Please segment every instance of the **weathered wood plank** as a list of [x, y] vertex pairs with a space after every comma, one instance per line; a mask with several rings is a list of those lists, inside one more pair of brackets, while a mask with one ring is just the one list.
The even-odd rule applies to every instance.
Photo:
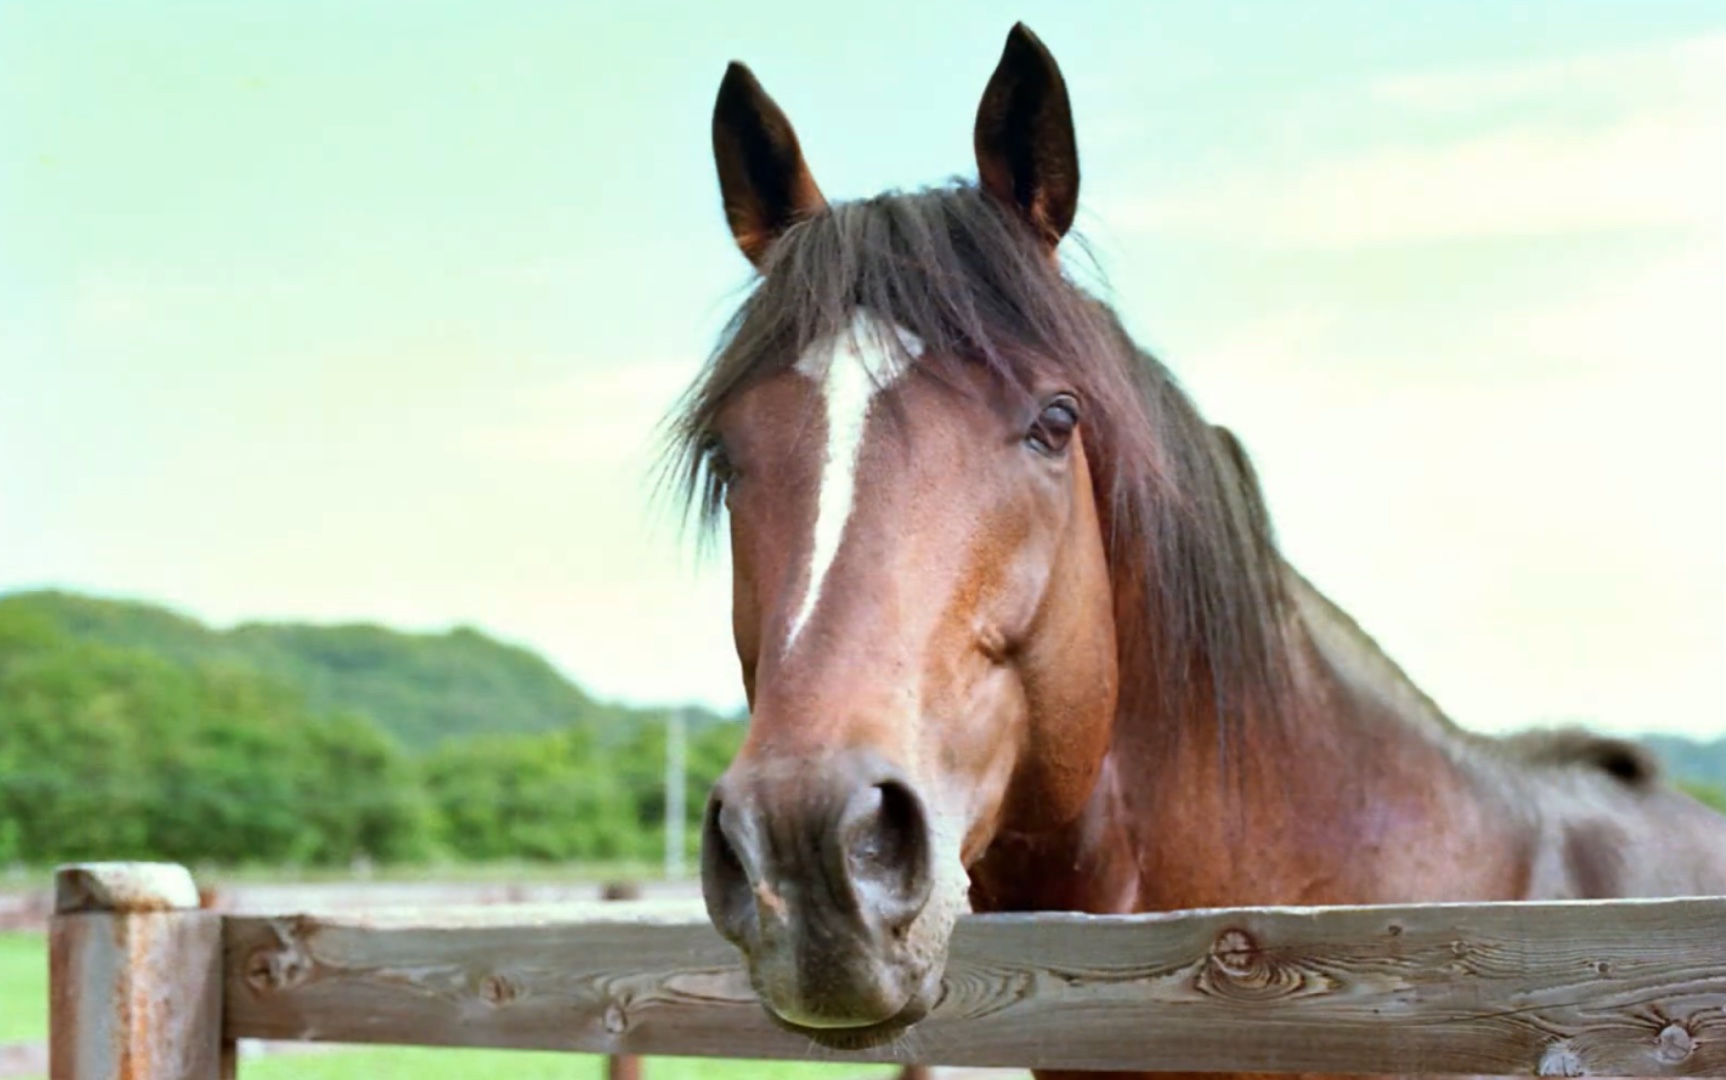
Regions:
[[230, 918], [227, 931], [226, 1023], [229, 1037], [558, 1049], [613, 1053], [922, 1062], [949, 1065], [1220, 1071], [1661, 1076], [1726, 1074], [1726, 897], [1644, 901], [1219, 911], [1109, 918], [1047, 914], [969, 917], [957, 929], [943, 1000], [933, 1015], [892, 1046], [838, 1054], [781, 1031], [764, 1018], [729, 947], [709, 928], [697, 905], [613, 904], [522, 911], [404, 912], [358, 918]]
[[56, 879], [57, 910], [50, 929], [50, 1074], [54, 1080], [219, 1080], [233, 1077], [233, 1054], [221, 1037], [223, 925], [220, 915], [197, 910], [197, 892], [184, 868], [147, 864], [97, 864], [62, 868]]

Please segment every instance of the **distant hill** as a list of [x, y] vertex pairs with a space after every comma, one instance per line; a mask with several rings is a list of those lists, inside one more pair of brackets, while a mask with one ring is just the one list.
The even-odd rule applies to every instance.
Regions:
[[1704, 741], [1678, 735], [1654, 734], [1639, 737], [1638, 741], [1653, 750], [1660, 758], [1671, 776], [1677, 781], [1714, 787], [1726, 794], [1726, 736]]
[[581, 724], [603, 729], [631, 716], [634, 711], [595, 701], [535, 653], [465, 628], [438, 634], [406, 633], [371, 624], [250, 623], [220, 631], [155, 604], [107, 599], [59, 591], [40, 591], [0, 596], [0, 610], [24, 611], [81, 641], [146, 651], [177, 665], [219, 664], [248, 669], [293, 688], [317, 712], [352, 712], [366, 716], [411, 748], [427, 749], [446, 740], [484, 732], [504, 734], [544, 732]]

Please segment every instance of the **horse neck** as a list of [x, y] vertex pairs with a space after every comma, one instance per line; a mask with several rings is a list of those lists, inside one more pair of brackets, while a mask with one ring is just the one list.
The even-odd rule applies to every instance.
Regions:
[[[1284, 695], [1246, 700], [1223, 732], [1209, 695], [1192, 697], [1177, 717], [1158, 710], [1163, 696], [1145, 692], [1124, 695], [1112, 748], [1084, 813], [1065, 828], [1034, 837], [1003, 837], [974, 874], [973, 902], [982, 910], [1067, 909], [1108, 912], [1285, 903], [1360, 903], [1423, 899], [1444, 895], [1473, 899], [1515, 895], [1526, 869], [1517, 854], [1523, 842], [1474, 792], [1468, 740], [1351, 621], [1290, 569], [1284, 647], [1289, 680]], [[1473, 829], [1472, 851], [1493, 854], [1470, 868], [1455, 837]], [[1446, 857], [1423, 861], [1408, 854], [1436, 850]]]

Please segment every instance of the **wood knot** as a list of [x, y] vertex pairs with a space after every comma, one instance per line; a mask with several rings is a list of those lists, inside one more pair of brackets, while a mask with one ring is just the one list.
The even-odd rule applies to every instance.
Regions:
[[1284, 962], [1271, 950], [1265, 948], [1243, 929], [1231, 928], [1218, 935], [1197, 973], [1195, 989], [1202, 994], [1221, 999], [1264, 1001], [1278, 1000], [1333, 990], [1335, 983], [1318, 970]]
[[1213, 943], [1211, 954], [1213, 965], [1224, 975], [1238, 979], [1250, 978], [1262, 965], [1256, 942], [1247, 932], [1237, 929], [1229, 929], [1220, 934]]
[[1550, 1046], [1543, 1052], [1537, 1067], [1537, 1075], [1573, 1077], [1586, 1075], [1580, 1056], [1576, 1052], [1568, 1043], [1561, 1041]]
[[290, 945], [277, 948], [264, 947], [254, 950], [247, 958], [244, 965], [244, 980], [250, 989], [259, 994], [288, 989], [304, 981], [311, 965], [300, 950]]
[[514, 981], [506, 975], [492, 972], [481, 979], [479, 986], [479, 996], [490, 1006], [502, 1006], [512, 1001], [518, 996], [519, 990]]
[[315, 964], [305, 948], [306, 938], [311, 931], [304, 916], [270, 921], [270, 928], [275, 939], [274, 946], [259, 946], [247, 955], [242, 967], [242, 978], [250, 989], [260, 994], [292, 988], [309, 979]]
[[1695, 1040], [1687, 1028], [1680, 1023], [1670, 1023], [1660, 1031], [1656, 1038], [1655, 1055], [1657, 1059], [1666, 1064], [1676, 1064], [1683, 1061], [1691, 1055], [1695, 1048]]
[[603, 1018], [603, 1024], [607, 1033], [613, 1035], [622, 1035], [628, 1028], [628, 1018], [625, 1010], [620, 1003], [613, 1002], [606, 1008]]

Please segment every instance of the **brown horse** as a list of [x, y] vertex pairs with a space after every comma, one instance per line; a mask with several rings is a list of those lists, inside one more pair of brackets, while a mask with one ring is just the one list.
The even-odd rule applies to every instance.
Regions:
[[1359, 628], [1280, 558], [1249, 458], [1231, 434], [1204, 421], [1167, 371], [1131, 342], [1109, 310], [1066, 279], [1055, 253], [1075, 217], [1079, 172], [1067, 90], [1050, 52], [1023, 26], [1013, 28], [974, 121], [979, 182], [829, 205], [805, 163], [790, 123], [745, 67], [733, 63], [719, 90], [712, 131], [725, 212], [738, 244], [760, 274], [675, 424], [678, 478], [708, 520], [727, 513], [734, 570], [733, 626], [751, 717], [747, 741], [712, 795], [703, 838], [702, 885], [714, 925], [739, 947], [769, 1015], [826, 1046], [857, 1047], [896, 1037], [937, 1003], [950, 931], [961, 911], [1056, 910], [1119, 913], [1230, 905], [1458, 901], [1726, 892], [1726, 822], [1665, 785], [1636, 746], [1571, 730], [1489, 740], [1452, 725]]

